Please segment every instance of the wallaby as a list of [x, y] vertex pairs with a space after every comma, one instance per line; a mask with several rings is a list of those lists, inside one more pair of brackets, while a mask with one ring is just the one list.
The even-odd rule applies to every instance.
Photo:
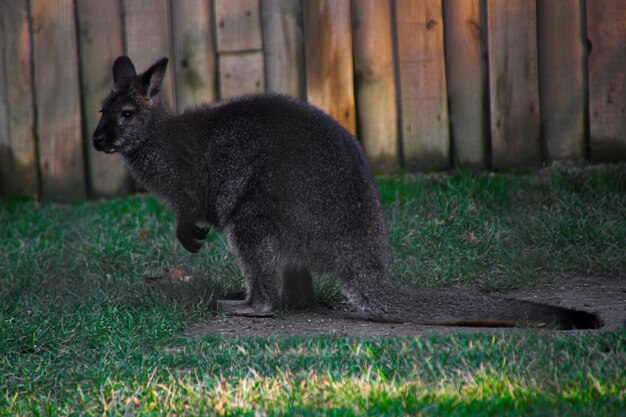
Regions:
[[356, 139], [337, 122], [313, 105], [281, 95], [267, 94], [241, 97], [201, 106], [176, 115], [169, 110], [160, 92], [168, 60], [161, 58], [142, 74], [138, 74], [129, 57], [121, 56], [113, 63], [113, 89], [102, 105], [102, 116], [93, 136], [95, 149], [108, 153], [119, 152], [133, 175], [173, 210], [176, 218], [176, 234], [183, 247], [192, 253], [199, 250], [209, 230], [196, 224], [207, 224], [224, 234], [240, 260], [247, 283], [247, 298], [239, 301], [218, 301], [217, 309], [228, 314], [251, 316], [271, 316], [283, 306], [284, 279], [316, 273], [330, 274], [338, 280], [342, 292], [363, 316], [374, 320], [411, 322], [422, 324], [509, 326], [516, 325], [552, 325], [562, 328], [598, 328], [602, 322], [592, 313], [481, 294], [470, 294], [460, 289], [420, 289], [392, 284], [389, 278], [388, 239], [378, 192], [366, 159]]

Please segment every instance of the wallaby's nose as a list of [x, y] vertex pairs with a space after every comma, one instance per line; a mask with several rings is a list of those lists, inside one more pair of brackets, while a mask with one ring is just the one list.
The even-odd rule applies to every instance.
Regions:
[[103, 150], [103, 146], [102, 146], [105, 140], [105, 135], [101, 133], [97, 132], [93, 135], [92, 139], [94, 146], [96, 149], [101, 151]]
[[92, 139], [95, 145], [103, 142], [105, 138], [104, 134], [95, 132]]

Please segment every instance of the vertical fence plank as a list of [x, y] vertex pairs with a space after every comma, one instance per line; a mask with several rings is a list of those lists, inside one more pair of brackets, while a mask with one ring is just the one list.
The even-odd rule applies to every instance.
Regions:
[[538, 85], [536, 23], [536, 10], [534, 1], [518, 0], [488, 0], [488, 36], [492, 144], [492, 164], [494, 168], [520, 168], [539, 165], [541, 159], [540, 130], [540, 117]]
[[486, 38], [484, 34], [485, 28], [481, 23], [480, 0], [444, 0], [444, 21], [446, 69], [453, 158], [457, 166], [472, 168], [483, 168], [487, 166], [488, 149], [487, 137], [488, 139], [487, 78], [486, 74], [487, 66], [486, 57], [484, 51]]
[[[10, 113], [11, 109], [8, 91], [8, 86], [5, 81], [8, 74], [12, 73], [12, 69], [6, 69], [5, 61], [11, 61], [12, 57], [2, 48], [0, 51], [0, 147], [0, 196], [8, 194], [16, 194], [17, 188], [17, 194], [21, 193], [18, 184], [13, 179], [15, 172], [20, 168], [16, 168], [14, 161], [14, 145], [12, 144], [13, 138], [10, 127]], [[5, 39], [6, 27], [3, 17], [10, 15], [4, 6], [7, 4], [3, 2], [0, 6], [0, 39]]]
[[555, 1], [543, 0], [537, 2], [539, 69], [539, 88], [541, 108], [541, 136], [543, 141], [544, 157], [546, 161], [577, 157], [584, 158], [585, 114], [585, 100], [583, 70], [583, 61], [584, 51], [581, 32], [580, 0], [565, 0]]
[[244, 51], [259, 50], [263, 48], [262, 39], [259, 0], [215, 0], [215, 6], [217, 26], [217, 38], [218, 50], [221, 52], [239, 52]]
[[211, 9], [212, 1], [207, 0], [172, 1], [172, 27], [174, 51], [173, 49], [172, 70], [174, 71], [178, 109], [180, 110], [206, 102], [216, 100], [216, 63], [213, 39], [213, 24], [211, 20]]
[[384, 0], [361, 0], [353, 4], [353, 34], [355, 70], [358, 116], [358, 128], [359, 136], [371, 165], [375, 171], [390, 172], [396, 170], [399, 164], [398, 133], [398, 124], [394, 74], [391, 7], [389, 2]]
[[220, 79], [220, 95], [222, 99], [250, 93], [257, 93], [265, 91], [262, 34], [259, 0], [215, 0], [215, 16], [217, 24], [217, 48], [219, 55]]
[[304, 50], [302, 20], [302, 8], [299, 0], [261, 0], [263, 26], [263, 39], [265, 58], [266, 91], [288, 94], [298, 98], [305, 98], [304, 59]]
[[75, 26], [74, 6], [72, 0], [32, 0], [32, 20], [34, 41], [35, 83], [37, 95], [38, 132], [42, 181], [42, 197], [58, 200], [66, 200], [85, 197], [86, 191], [85, 187], [82, 132], [81, 127], [79, 81]]
[[587, 13], [588, 35], [591, 45], [589, 57], [589, 86], [590, 142], [591, 159], [595, 161], [608, 160], [626, 160], [626, 2], [611, 0], [594, 0], [587, 2]]
[[[170, 12], [168, 0], [123, 0], [127, 56], [131, 58], [138, 72], [144, 71], [157, 60], [165, 56], [171, 57]], [[173, 79], [173, 72], [170, 66], [163, 83], [162, 91], [166, 100], [175, 111], [176, 107]]]
[[35, 195], [38, 191], [38, 183], [36, 163], [32, 93], [31, 48], [28, 15], [28, 0], [0, 2], [0, 35], [2, 46], [0, 53], [0, 129], [0, 195], [7, 194]]
[[221, 98], [224, 99], [247, 94], [263, 93], [264, 89], [264, 71], [263, 56], [262, 52], [250, 52], [239, 54], [227, 54], [220, 57], [220, 78]]
[[303, 0], [303, 9], [305, 42], [307, 97], [310, 102], [322, 109], [335, 119], [354, 135], [356, 132], [356, 121], [354, 95], [351, 24], [350, 0]]
[[100, 117], [98, 111], [101, 102], [108, 94], [113, 82], [111, 68], [116, 57], [123, 54], [122, 26], [120, 6], [119, 2], [95, 0], [79, 0], [75, 3], [78, 20], [78, 26], [83, 103], [84, 139], [87, 143], [90, 175], [90, 184], [89, 188], [92, 195], [99, 196], [115, 196], [125, 194], [130, 191], [130, 183], [126, 169], [120, 158], [98, 152], [91, 145], [91, 137], [96, 127]]
[[426, 0], [422, 1], [404, 0], [396, 0], [396, 13], [402, 123], [403, 149], [406, 167], [411, 171], [418, 170], [440, 169], [449, 167], [450, 149], [447, 95], [443, 41], [442, 0]]

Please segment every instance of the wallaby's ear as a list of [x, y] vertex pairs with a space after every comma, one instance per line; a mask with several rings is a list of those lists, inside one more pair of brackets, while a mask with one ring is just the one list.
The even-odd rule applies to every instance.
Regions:
[[123, 79], [129, 79], [136, 76], [136, 71], [134, 66], [131, 60], [126, 56], [119, 56], [115, 61], [113, 65], [113, 74], [114, 82], [117, 83]]
[[165, 73], [168, 61], [168, 58], [164, 57], [156, 62], [141, 75], [141, 86], [143, 94], [149, 99], [159, 93]]

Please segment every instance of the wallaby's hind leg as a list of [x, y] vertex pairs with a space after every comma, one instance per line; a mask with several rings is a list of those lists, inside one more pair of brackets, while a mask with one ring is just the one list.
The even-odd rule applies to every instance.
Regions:
[[266, 317], [274, 315], [281, 307], [282, 302], [279, 287], [280, 276], [277, 262], [276, 239], [269, 236], [263, 236], [263, 232], [267, 230], [258, 221], [252, 226], [240, 224], [232, 233], [232, 242], [242, 262], [243, 271], [247, 282], [247, 296], [245, 300], [219, 300], [216, 305], [219, 312], [234, 315], [256, 317]]
[[313, 278], [309, 270], [305, 268], [290, 267], [285, 269], [283, 276], [283, 289], [282, 298], [285, 306], [289, 308], [308, 308], [313, 306], [315, 301], [314, 296]]

